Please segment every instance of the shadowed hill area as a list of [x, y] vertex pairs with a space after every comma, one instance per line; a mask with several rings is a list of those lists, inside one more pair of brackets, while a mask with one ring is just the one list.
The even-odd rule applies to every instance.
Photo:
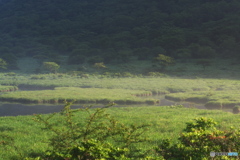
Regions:
[[213, 0], [215, 1], [197, 0], [193, 1], [187, 0], [163, 0], [160, 2], [156, 0], [132, 0], [131, 2], [124, 0], [70, 0], [66, 1], [60, 0], [39, 1], [23, 0], [12, 0], [6, 1], [2, 0], [0, 3], [0, 58], [4, 59], [11, 64], [14, 58], [29, 56], [44, 55], [54, 59], [59, 55], [64, 55], [69, 56], [69, 64], [77, 64], [86, 61], [90, 63], [99, 62], [109, 63], [115, 60], [119, 62], [128, 62], [131, 56], [137, 56], [139, 60], [146, 59], [150, 59], [159, 54], [164, 54], [172, 57], [185, 59], [194, 58], [231, 57], [237, 57], [240, 50], [240, 20], [239, 16], [240, 8], [240, 2], [236, 0]]

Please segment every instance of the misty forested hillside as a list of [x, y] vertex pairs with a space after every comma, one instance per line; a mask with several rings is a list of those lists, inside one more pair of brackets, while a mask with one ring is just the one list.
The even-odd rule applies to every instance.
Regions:
[[12, 59], [25, 56], [43, 56], [54, 57], [60, 54], [69, 56], [69, 62], [73, 64], [81, 63], [92, 57], [92, 62], [100, 62], [109, 63], [116, 59], [120, 62], [127, 62], [131, 56], [136, 56], [139, 60], [144, 59], [150, 59], [158, 54], [164, 54], [176, 58], [202, 58], [225, 57], [239, 57], [240, 47], [240, 1], [236, 0], [149, 0], [44, 0], [40, 1], [28, 0], [0, 0], [0, 57], [11, 63]]

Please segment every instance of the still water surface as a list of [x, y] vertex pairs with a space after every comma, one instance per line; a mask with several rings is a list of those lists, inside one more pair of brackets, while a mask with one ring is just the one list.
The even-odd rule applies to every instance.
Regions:
[[[50, 113], [59, 112], [63, 109], [64, 105], [64, 104], [55, 105], [49, 104], [39, 105], [34, 105], [15, 103], [0, 103], [0, 116], [13, 116], [24, 115], [41, 114], [45, 114]], [[167, 100], [163, 97], [160, 98], [160, 103], [155, 105], [156, 107], [159, 106], [181, 105], [183, 105], [186, 107], [195, 107], [199, 109], [207, 109], [201, 104], [196, 104], [184, 102], [175, 102]], [[132, 107], [147, 106], [143, 104], [139, 105], [117, 105], [113, 107]], [[82, 104], [76, 104], [78, 105], [73, 105], [70, 107], [74, 109], [83, 107], [83, 105]], [[95, 107], [101, 107], [105, 105], [97, 104], [92, 105]], [[90, 104], [86, 105], [84, 106], [90, 106], [88, 105]]]

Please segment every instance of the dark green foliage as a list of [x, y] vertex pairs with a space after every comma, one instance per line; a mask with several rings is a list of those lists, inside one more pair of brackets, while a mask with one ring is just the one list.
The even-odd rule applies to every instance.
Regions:
[[216, 52], [214, 48], [213, 50], [213, 47], [209, 46], [202, 46], [199, 44], [193, 43], [189, 45], [188, 48], [189, 49], [191, 54], [193, 58], [203, 58], [201, 59], [208, 58], [212, 58], [216, 56]]
[[134, 50], [133, 54], [137, 56], [138, 56], [138, 60], [147, 60], [151, 58], [149, 55], [150, 54], [150, 50], [146, 47], [142, 47], [144, 48], [138, 48]]
[[116, 59], [116, 51], [112, 48], [108, 49], [107, 51], [103, 51], [105, 52], [103, 55], [104, 59], [104, 63], [110, 63], [114, 60]]
[[40, 63], [41, 63], [46, 60], [50, 58], [49, 57], [45, 55], [39, 54], [40, 55], [35, 55], [31, 58], [37, 59], [39, 62]]
[[79, 64], [77, 65], [84, 63], [86, 58], [85, 56], [78, 54], [80, 55], [76, 54], [71, 54], [68, 59], [68, 64], [72, 64], [70, 65], [75, 64]]
[[211, 47], [207, 46], [203, 46], [201, 47], [197, 50], [195, 50], [195, 55], [193, 52], [193, 56], [196, 58], [211, 58], [215, 57], [216, 54], [215, 50]]
[[[52, 114], [45, 118], [40, 115], [36, 115], [36, 121], [44, 124], [46, 128], [53, 133], [53, 136], [50, 138], [48, 143], [50, 148], [43, 156], [43, 158], [59, 160], [70, 159], [79, 159], [83, 160], [90, 159], [107, 159], [111, 160], [118, 159], [130, 159], [143, 158], [147, 155], [142, 154], [140, 148], [134, 148], [135, 144], [147, 141], [143, 136], [143, 135], [146, 130], [147, 125], [133, 125], [127, 126], [119, 122], [104, 111], [106, 110], [104, 109], [114, 104], [111, 104], [107, 107], [95, 109], [94, 111], [88, 108], [75, 110], [70, 109], [71, 103], [67, 103], [64, 108], [60, 114], [61, 118], [59, 122], [53, 123], [50, 120], [57, 116], [56, 113]], [[88, 115], [84, 119], [80, 117], [75, 117], [75, 112], [84, 112]]]
[[203, 68], [203, 70], [207, 69], [205, 68], [211, 65], [211, 61], [207, 59], [201, 59], [196, 62], [197, 65], [201, 65]]
[[187, 48], [182, 48], [184, 49], [180, 49], [176, 50], [176, 54], [175, 52], [177, 58], [179, 58], [185, 60], [192, 57], [191, 51]]
[[119, 62], [129, 62], [130, 58], [132, 53], [131, 50], [122, 50], [117, 53], [118, 57], [117, 55], [115, 59]]
[[164, 71], [165, 70], [167, 66], [174, 64], [174, 59], [171, 57], [161, 54], [160, 54], [156, 57], [155, 57], [153, 62], [156, 64], [161, 66], [161, 70]]
[[93, 64], [103, 62], [103, 58], [99, 56], [94, 56], [90, 58], [89, 58], [88, 62], [89, 64]]
[[[135, 51], [139, 49], [146, 48], [148, 52], [135, 52], [140, 61], [149, 57], [157, 55], [150, 50], [159, 46], [172, 56], [176, 53], [180, 52], [186, 54], [187, 52], [178, 51], [187, 47], [193, 43], [202, 46], [199, 50], [190, 53], [195, 58], [207, 58], [225, 55], [230, 57], [237, 56], [240, 50], [239, 39], [240, 35], [239, 31], [240, 21], [239, 14], [240, 6], [240, 2], [236, 0], [232, 1], [222, 0], [209, 1], [203, 0], [192, 1], [186, 0], [181, 1], [173, 0], [162, 0], [160, 4], [158, 1], [136, 0], [129, 2], [115, 0], [111, 1], [107, 0], [99, 1], [94, 0], [90, 1], [82, 1], [72, 0], [68, 2], [62, 1], [52, 1], [50, 2], [25, 0], [24, 5], [15, 0], [2, 2], [0, 6], [0, 17], [2, 21], [0, 25], [0, 54], [7, 54], [11, 53], [18, 56], [31, 56], [46, 53], [48, 49], [64, 55], [68, 55], [79, 50], [83, 56], [101, 56], [106, 64], [116, 57], [120, 56], [121, 63], [129, 60], [127, 56], [121, 54], [127, 50]], [[110, 56], [106, 51], [113, 48], [115, 56]], [[77, 63], [72, 61], [74, 59], [70, 57], [70, 63]], [[159, 51], [157, 54], [166, 54]], [[4, 59], [10, 64], [7, 59]], [[80, 60], [81, 58], [75, 57]]]

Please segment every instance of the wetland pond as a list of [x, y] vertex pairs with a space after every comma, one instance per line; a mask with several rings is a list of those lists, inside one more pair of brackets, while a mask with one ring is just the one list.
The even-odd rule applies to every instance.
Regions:
[[[64, 105], [65, 104], [29, 104], [13, 103], [4, 102], [0, 103], [0, 116], [13, 116], [24, 115], [41, 114], [45, 114], [50, 113], [59, 112], [63, 109]], [[185, 102], [178, 102], [170, 101], [164, 98], [164, 96], [161, 96], [159, 97], [160, 101], [159, 103], [155, 105], [156, 107], [163, 106], [180, 105], [184, 105], [184, 106], [189, 108], [194, 107], [200, 109], [207, 109], [201, 104], [196, 104]], [[139, 105], [116, 105], [112, 107], [134, 107], [147, 106], [147, 104], [141, 104]], [[80, 104], [76, 104], [71, 106], [72, 109], [82, 108], [84, 106], [90, 106], [91, 104], [85, 104], [87, 105]], [[99, 107], [103, 107], [105, 105], [101, 104], [93, 104], [92, 103], [93, 108]]]
[[[4, 102], [0, 102], [0, 116], [14, 116], [25, 115], [42, 114], [46, 114], [50, 113], [59, 112], [63, 109], [64, 105], [65, 104], [28, 104], [16, 103]], [[190, 102], [177, 102], [165, 99], [165, 95], [156, 95], [150, 97], [160, 101], [158, 103], [153, 106], [159, 107], [161, 106], [182, 105], [187, 108], [208, 109], [203, 105], [205, 104], [198, 104]], [[106, 105], [100, 104], [75, 104], [70, 107], [73, 109], [82, 108], [88, 106], [92, 106], [92, 108], [102, 107]], [[32, 87], [31, 88], [24, 86], [19, 86], [19, 90], [25, 91], [36, 90], [43, 90], [47, 88], [40, 88]], [[146, 104], [141, 104], [117, 105], [119, 104], [112, 106], [115, 107], [134, 107], [149, 106]], [[225, 110], [223, 111], [232, 112], [232, 110]], [[52, 88], [48, 88], [49, 89], [54, 89]]]

